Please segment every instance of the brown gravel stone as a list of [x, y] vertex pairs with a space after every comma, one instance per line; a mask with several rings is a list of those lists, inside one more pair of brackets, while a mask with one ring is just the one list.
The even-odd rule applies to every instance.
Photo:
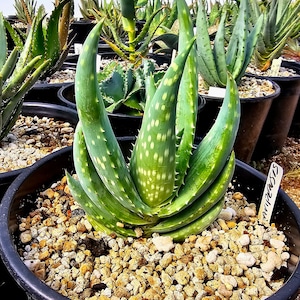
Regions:
[[[52, 193], [42, 192], [37, 199], [39, 208], [29, 217], [22, 218], [20, 225], [23, 234], [27, 232], [37, 232], [31, 237], [32, 241], [24, 246], [22, 259], [32, 271], [54, 289], [73, 300], [82, 299], [199, 299], [227, 299], [230, 294], [233, 299], [240, 299], [242, 293], [248, 299], [260, 299], [271, 294], [283, 284], [283, 277], [276, 282], [271, 281], [272, 270], [286, 265], [286, 261], [289, 257], [284, 235], [273, 226], [260, 225], [255, 216], [250, 218], [244, 212], [246, 207], [256, 211], [255, 206], [247, 201], [241, 193], [227, 193], [226, 206], [235, 211], [230, 220], [218, 219], [206, 230], [199, 235], [190, 236], [184, 243], [174, 243], [170, 249], [158, 251], [154, 241], [158, 242], [158, 234], [150, 238], [129, 238], [125, 240], [114, 236], [108, 236], [100, 232], [94, 232], [84, 215], [72, 215], [79, 207], [69, 194], [65, 194], [60, 191], [67, 191], [65, 177], [63, 181], [51, 185]], [[106, 252], [94, 254], [88, 247], [100, 240], [109, 247]], [[76, 224], [84, 224], [85, 232], [78, 231]], [[31, 220], [44, 214], [48, 215], [47, 219], [37, 218], [38, 223]], [[260, 264], [270, 272], [263, 275]], [[255, 288], [256, 283], [260, 280], [261, 292]], [[31, 231], [23, 229], [33, 223]], [[270, 260], [278, 262], [271, 266]], [[47, 221], [45, 226], [45, 220], [52, 218], [51, 222]], [[255, 265], [248, 264], [253, 260]], [[229, 222], [236, 225], [228, 226]], [[65, 218], [61, 217], [65, 211]]]

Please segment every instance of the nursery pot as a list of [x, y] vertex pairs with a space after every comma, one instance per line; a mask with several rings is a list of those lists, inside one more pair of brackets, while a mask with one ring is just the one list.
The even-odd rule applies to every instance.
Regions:
[[[44, 81], [39, 81], [35, 83], [27, 93], [26, 93], [24, 97], [24, 101], [26, 101], [33, 102], [31, 101], [50, 103], [57, 104], [61, 104], [60, 101], [57, 96], [58, 90], [63, 86], [70, 83], [68, 82], [62, 82], [52, 83]], [[76, 63], [72, 61], [70, 57], [61, 67], [60, 69], [61, 71], [66, 70], [76, 70]], [[76, 58], [73, 59], [76, 60]], [[68, 62], [71, 61], [73, 62]]]
[[69, 40], [72, 40], [73, 38], [73, 43], [78, 43], [83, 44], [85, 40], [89, 33], [95, 25], [95, 23], [88, 20], [86, 20], [80, 19], [82, 20], [77, 20], [73, 21], [70, 25], [70, 29]]
[[[299, 102], [300, 96], [300, 92], [297, 105], [292, 122], [288, 136], [292, 136], [298, 138], [300, 138], [300, 100]], [[293, 61], [295, 62], [289, 62], [290, 65], [292, 65], [299, 70], [300, 70], [300, 62], [299, 62]]]
[[[141, 125], [142, 119], [142, 115], [138, 116], [135, 116], [124, 113], [119, 112], [107, 113], [114, 132], [117, 137], [132, 136], [136, 136]], [[75, 97], [75, 93], [74, 89], [75, 85], [74, 83], [70, 83], [63, 86], [57, 91], [57, 96], [60, 100], [62, 104], [73, 109], [76, 109]], [[205, 100], [199, 96], [198, 107], [198, 114], [202, 110], [205, 105]], [[195, 138], [198, 140], [198, 137]]]
[[[67, 121], [72, 124], [76, 125], [78, 121], [78, 116], [76, 111], [64, 106], [55, 104], [34, 102], [24, 102], [22, 108], [22, 114], [26, 116], [50, 117], [52, 117], [57, 120]], [[1, 199], [6, 190], [13, 180], [22, 172], [27, 168], [22, 168], [20, 169], [2, 173], [0, 173], [0, 199]]]
[[61, 104], [60, 101], [57, 96], [58, 90], [63, 86], [67, 84], [68, 83], [36, 83], [27, 93], [24, 98], [25, 103], [26, 102], [40, 102], [56, 104], [58, 105]]
[[[22, 261], [16, 249], [18, 225], [17, 220], [21, 215], [26, 216], [34, 204], [32, 200], [35, 199], [36, 192], [44, 189], [52, 183], [62, 178], [65, 173], [65, 169], [73, 171], [72, 151], [72, 147], [68, 147], [50, 156], [45, 157], [20, 174], [14, 181], [9, 188], [3, 198], [0, 208], [1, 219], [0, 220], [0, 253], [3, 261], [9, 272], [16, 281], [18, 285], [22, 287], [27, 295], [33, 299], [68, 299], [46, 285], [33, 274]], [[300, 266], [299, 262], [300, 248], [300, 211], [292, 200], [281, 190], [279, 190], [273, 216], [271, 221], [275, 223], [279, 229], [283, 231], [287, 237], [290, 250], [290, 256], [288, 270], [288, 278], [283, 286], [276, 292], [267, 299], [270, 300], [281, 300], [293, 299], [300, 287]], [[239, 187], [240, 191], [253, 202], [259, 204], [266, 177], [261, 173], [241, 161], [237, 160], [237, 165], [233, 179]], [[132, 139], [123, 138], [120, 144], [122, 149], [127, 149], [128, 143], [132, 143]]]
[[300, 67], [284, 60], [281, 66], [293, 69], [297, 72], [297, 76], [283, 77], [266, 77], [258, 76], [256, 77], [271, 79], [279, 85], [281, 90], [279, 96], [274, 100], [272, 104], [265, 122], [255, 150], [253, 154], [253, 159], [258, 160], [263, 158], [267, 158], [279, 152], [282, 148], [288, 136], [297, 106], [300, 93]]
[[[240, 123], [234, 147], [235, 152], [238, 159], [244, 162], [249, 163], [256, 146], [257, 141], [270, 108], [273, 100], [280, 94], [280, 88], [278, 84], [272, 81], [275, 91], [273, 94], [264, 97], [248, 98], [241, 98], [241, 114]], [[203, 137], [209, 130], [213, 124], [216, 118], [222, 104], [223, 99], [205, 95], [201, 95], [206, 99], [206, 103], [203, 109], [198, 116], [196, 130], [196, 135]]]
[[[136, 136], [141, 125], [142, 116], [134, 116], [123, 113], [108, 113], [109, 118], [113, 129], [117, 137], [124, 136]], [[73, 109], [76, 109], [75, 98], [74, 83], [70, 83], [61, 87], [58, 91], [57, 95], [60, 100], [62, 104]]]

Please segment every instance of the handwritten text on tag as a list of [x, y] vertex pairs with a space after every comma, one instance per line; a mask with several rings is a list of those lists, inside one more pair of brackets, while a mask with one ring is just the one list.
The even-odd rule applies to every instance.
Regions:
[[270, 224], [270, 221], [273, 211], [280, 184], [283, 174], [283, 170], [281, 166], [274, 162], [272, 162], [268, 174], [262, 197], [261, 203], [259, 211], [258, 216], [261, 221], [265, 221]]

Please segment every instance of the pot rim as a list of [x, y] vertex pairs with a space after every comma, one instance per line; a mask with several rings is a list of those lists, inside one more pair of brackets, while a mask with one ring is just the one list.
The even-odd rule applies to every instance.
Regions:
[[[244, 75], [247, 77], [255, 77], [255, 78], [267, 80], [272, 83], [273, 86], [275, 90], [274, 93], [264, 96], [260, 97], [240, 98], [240, 102], [243, 103], [252, 103], [266, 101], [272, 100], [278, 97], [281, 91], [281, 89], [279, 85], [274, 80], [267, 78], [262, 77], [262, 78], [254, 76], [255, 75], [249, 74]], [[223, 97], [210, 96], [205, 94], [198, 94], [210, 101], [212, 101], [221, 102], [223, 99]]]
[[296, 62], [285, 60], [282, 61], [282, 66], [286, 68], [292, 69], [296, 71], [297, 75], [291, 76], [274, 76], [262, 75], [258, 75], [251, 73], [245, 73], [249, 76], [253, 76], [262, 79], [267, 79], [278, 82], [295, 81], [296, 81], [300, 80], [300, 64], [297, 64]]
[[[0, 228], [0, 256], [10, 273], [20, 286], [31, 294], [38, 295], [35, 299], [46, 300], [54, 299], [59, 300], [68, 299], [68, 298], [55, 291], [35, 276], [22, 261], [14, 245], [12, 237], [10, 233], [8, 224], [9, 220], [9, 212], [12, 206], [11, 199], [17, 192], [28, 176], [29, 176], [43, 165], [47, 161], [51, 158], [70, 152], [72, 153], [72, 146], [64, 148], [57, 152], [42, 158], [31, 166], [27, 167], [25, 171], [20, 174], [13, 182], [10, 187], [6, 192], [0, 204]], [[300, 262], [298, 256], [298, 261], [293, 271], [288, 279], [280, 289], [265, 300], [278, 300], [287, 299], [287, 292], [289, 296], [295, 295], [300, 287]], [[284, 191], [280, 189], [278, 194], [282, 197], [295, 219], [300, 233], [300, 210], [296, 205], [287, 195]], [[241, 168], [244, 169], [265, 182], [266, 176], [242, 161], [236, 159], [236, 165]], [[119, 140], [132, 140], [132, 137], [124, 137]]]
[[[31, 116], [35, 115], [40, 116], [53, 117], [52, 113], [56, 113], [61, 112], [62, 114], [61, 116], [57, 117], [54, 116], [55, 119], [61, 119], [69, 122], [72, 120], [74, 121], [74, 125], [76, 125], [78, 121], [78, 116], [76, 111], [68, 107], [61, 105], [57, 104], [40, 102], [34, 101], [35, 102], [27, 101], [23, 103], [21, 113], [25, 111], [25, 115]], [[29, 167], [25, 167], [18, 169], [0, 173], [0, 188], [10, 182], [14, 179], [22, 172]], [[34, 113], [30, 113], [31, 109], [35, 109]], [[66, 117], [71, 115], [71, 118]], [[47, 154], [52, 155], [53, 153]]]
[[[58, 99], [63, 102], [66, 106], [71, 108], [77, 110], [76, 105], [75, 103], [65, 98], [63, 94], [65, 90], [73, 86], [75, 87], [75, 83], [74, 82], [70, 82], [70, 83], [60, 87], [57, 92]], [[106, 113], [111, 117], [115, 117], [127, 119], [127, 118], [134, 119], [141, 119], [142, 117], [142, 115], [136, 116], [123, 113], [114, 112], [112, 113]]]

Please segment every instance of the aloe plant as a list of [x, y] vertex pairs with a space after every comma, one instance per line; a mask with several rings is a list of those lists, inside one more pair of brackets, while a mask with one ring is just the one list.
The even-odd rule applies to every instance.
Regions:
[[95, 20], [99, 20], [105, 18], [107, 21], [103, 23], [101, 35], [105, 40], [114, 41], [114, 36], [112, 32], [111, 28], [114, 28], [114, 34], [118, 36], [122, 42], [126, 37], [126, 32], [123, 27], [121, 10], [119, 2], [111, 1], [107, 0], [103, 0], [98, 6], [97, 8], [89, 9], [87, 10], [90, 15], [92, 15]]
[[32, 23], [32, 21], [36, 13], [36, 8], [37, 2], [34, 0], [15, 0], [14, 6], [16, 10], [16, 15], [19, 21], [20, 21], [27, 25], [27, 24], [31, 25]]
[[283, 49], [285, 46], [289, 38], [294, 39], [300, 36], [300, 0], [293, 1], [291, 0], [284, 0], [270, 1], [263, 5], [262, 3], [260, 6], [256, 0], [250, 0], [252, 15], [251, 17], [254, 23], [257, 21], [258, 15], [263, 13], [264, 17], [263, 28], [262, 26], [261, 34], [257, 43], [254, 54], [253, 61], [254, 66], [263, 71], [268, 70], [272, 63], [273, 59], [280, 57]]
[[71, 15], [71, 5], [74, 0], [63, 0], [61, 1], [57, 0], [53, 10], [50, 15], [48, 20], [45, 22], [46, 15], [45, 14], [43, 5], [39, 6], [38, 10], [31, 25], [31, 37], [27, 39], [25, 43], [23, 43], [23, 37], [18, 34], [12, 27], [9, 22], [5, 22], [6, 27], [15, 43], [17, 47], [27, 49], [23, 52], [27, 54], [21, 60], [28, 61], [34, 57], [41, 55], [45, 61], [49, 59], [50, 63], [46, 71], [43, 75], [43, 78], [50, 76], [60, 68], [66, 57], [71, 46], [72, 41], [68, 41], [69, 33], [69, 27]]
[[135, 67], [131, 64], [122, 65], [117, 61], [113, 61], [105, 66], [103, 70], [97, 74], [100, 89], [107, 112], [121, 112], [126, 114], [139, 116], [143, 115], [146, 100], [145, 89], [145, 75], [143, 69], [146, 67], [149, 71], [154, 72], [154, 76], [156, 85], [162, 77], [164, 73], [163, 71], [156, 71], [154, 62], [150, 60], [146, 60], [145, 63], [148, 66], [143, 66]]
[[[138, 34], [136, 30], [137, 21], [136, 12], [137, 12], [136, 1], [132, 0], [119, 0], [120, 8], [120, 13], [122, 29], [125, 34], [125, 39], [120, 34], [120, 26], [116, 26], [115, 22], [116, 16], [112, 18], [107, 18], [107, 14], [104, 20], [104, 26], [110, 29], [111, 33], [109, 36], [102, 36], [102, 38], [120, 58], [137, 64], [137, 65], [141, 63], [142, 59], [149, 51], [149, 45], [152, 38], [164, 19], [161, 20], [153, 26], [155, 18], [166, 7], [161, 7], [154, 11], [148, 18], [143, 26], [141, 31]], [[99, 10], [98, 12], [98, 20], [103, 19], [103, 15]]]
[[94, 10], [98, 10], [100, 9], [100, 5], [98, 0], [80, 0], [80, 3], [79, 8], [83, 19], [88, 20], [95, 20], [95, 16], [93, 12]]
[[34, 27], [30, 30], [24, 47], [20, 53], [18, 46], [16, 47], [8, 54], [8, 50], [6, 38], [5, 21], [1, 12], [0, 14], [0, 140], [2, 140], [13, 126], [21, 110], [23, 97], [32, 86], [47, 69], [51, 61], [43, 59], [42, 55], [38, 55], [28, 58], [29, 52], [29, 46], [26, 45], [31, 45], [33, 41]]
[[240, 80], [245, 73], [246, 69], [250, 62], [263, 24], [263, 16], [258, 17], [257, 21], [254, 27], [251, 29], [249, 5], [248, 0], [241, 0], [237, 18], [236, 18], [228, 43], [225, 40], [225, 31], [226, 9], [222, 13], [220, 22], [212, 47], [208, 27], [208, 19], [206, 10], [205, 1], [201, 0], [199, 4], [196, 23], [196, 29], [199, 73], [208, 86], [212, 86], [225, 87], [227, 80], [227, 72], [229, 71], [238, 84]]
[[101, 31], [102, 21], [93, 28], [86, 40], [79, 58], [75, 81], [75, 95], [79, 118], [74, 137], [73, 153], [76, 176], [67, 173], [68, 185], [75, 200], [81, 204], [94, 228], [109, 233], [115, 233], [121, 236], [139, 236], [138, 232], [142, 231], [142, 235], [149, 236], [154, 232], [173, 237], [175, 241], [180, 241], [189, 235], [198, 233], [216, 219], [222, 207], [225, 193], [232, 176], [235, 164], [233, 146], [240, 120], [240, 104], [236, 84], [230, 73], [228, 76], [226, 94], [219, 114], [213, 126], [197, 147], [193, 149], [198, 99], [197, 86], [198, 79], [196, 59], [196, 48], [192, 25], [187, 4], [184, 0], [177, 0], [180, 28], [178, 54], [167, 70], [158, 87], [155, 86], [153, 75], [145, 65], [146, 104], [141, 128], [134, 144], [129, 163], [124, 157], [114, 134], [107, 115], [102, 95], [97, 83], [96, 58], [98, 39]]
[[300, 62], [300, 41], [297, 39], [288, 39], [286, 44], [282, 51], [282, 56], [287, 59], [290, 60], [294, 60]]

